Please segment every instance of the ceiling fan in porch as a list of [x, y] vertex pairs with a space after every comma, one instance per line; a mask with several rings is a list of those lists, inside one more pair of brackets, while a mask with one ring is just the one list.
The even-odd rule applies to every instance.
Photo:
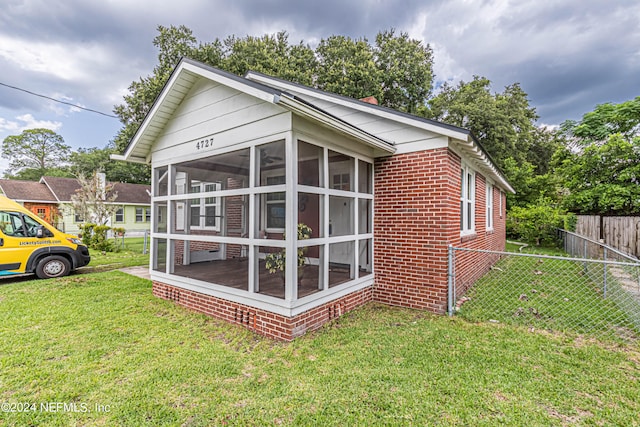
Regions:
[[[259, 149], [260, 155], [260, 162], [261, 166], [263, 166], [271, 164], [275, 162], [276, 161], [282, 161], [283, 159], [282, 157], [268, 154], [267, 150], [263, 149]], [[249, 155], [247, 154], [242, 154], [241, 157], [249, 157]]]

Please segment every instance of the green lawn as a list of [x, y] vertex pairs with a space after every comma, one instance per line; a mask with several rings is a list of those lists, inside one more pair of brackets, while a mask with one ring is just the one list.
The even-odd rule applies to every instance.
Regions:
[[[636, 345], [603, 343], [581, 337], [535, 332], [502, 324], [474, 324], [459, 318], [433, 316], [423, 312], [371, 304], [348, 314], [316, 332], [286, 344], [259, 337], [241, 327], [196, 314], [151, 295], [151, 282], [116, 272], [77, 275], [51, 281], [30, 281], [0, 285], [0, 401], [4, 402], [0, 425], [174, 425], [197, 426], [222, 425], [463, 425], [483, 426], [506, 425], [640, 425], [640, 351]], [[31, 412], [6, 412], [25, 403], [36, 404]], [[64, 404], [76, 403], [77, 412], [65, 411]], [[58, 412], [43, 411], [53, 406]]]

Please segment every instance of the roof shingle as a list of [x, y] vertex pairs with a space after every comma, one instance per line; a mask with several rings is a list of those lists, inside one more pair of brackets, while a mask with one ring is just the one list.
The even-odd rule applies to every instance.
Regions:
[[0, 188], [6, 197], [19, 201], [40, 201], [56, 203], [57, 201], [55, 197], [46, 185], [42, 183], [33, 181], [12, 180], [0, 179]]
[[[54, 203], [63, 202], [71, 202], [71, 197], [82, 187], [76, 178], [49, 177], [43, 177], [40, 182], [30, 181], [0, 179], [0, 189], [8, 198], [23, 202], [42, 201]], [[113, 187], [113, 191], [117, 191], [117, 197], [114, 203], [123, 204], [141, 204], [150, 205], [151, 201], [150, 194], [150, 185], [123, 183], [113, 183], [109, 182]]]

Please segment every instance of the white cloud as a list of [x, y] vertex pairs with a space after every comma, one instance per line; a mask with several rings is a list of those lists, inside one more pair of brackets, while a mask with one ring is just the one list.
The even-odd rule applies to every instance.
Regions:
[[0, 57], [16, 64], [26, 71], [33, 71], [48, 74], [66, 80], [84, 80], [93, 76], [87, 75], [87, 64], [107, 64], [109, 56], [103, 47], [95, 44], [53, 44], [43, 41], [25, 40], [4, 34], [0, 36]]
[[58, 121], [42, 120], [37, 120], [30, 114], [25, 114], [15, 117], [15, 120], [7, 120], [3, 118], [0, 118], [0, 133], [10, 133], [17, 134], [27, 129], [40, 128], [44, 128], [49, 129], [55, 132], [59, 131], [62, 127], [63, 123]]

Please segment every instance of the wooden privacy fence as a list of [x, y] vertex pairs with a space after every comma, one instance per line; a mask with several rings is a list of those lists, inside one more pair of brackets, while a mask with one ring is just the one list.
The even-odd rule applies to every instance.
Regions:
[[640, 258], [640, 216], [609, 216], [587, 215], [578, 215], [578, 220], [576, 226], [576, 233], [596, 241], [602, 240], [605, 244], [630, 255]]

